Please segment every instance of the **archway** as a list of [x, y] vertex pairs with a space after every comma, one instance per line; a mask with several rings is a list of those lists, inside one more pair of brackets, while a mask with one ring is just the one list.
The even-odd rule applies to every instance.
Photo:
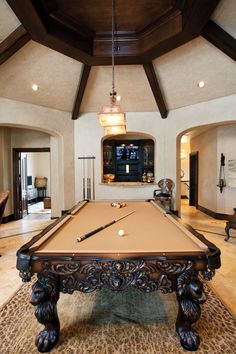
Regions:
[[[232, 200], [234, 194], [236, 197], [236, 187], [232, 186], [230, 180], [231, 176], [229, 175], [228, 166], [229, 161], [233, 160], [235, 155], [233, 148], [235, 144], [236, 134], [236, 125], [235, 121], [229, 121], [225, 122], [219, 122], [211, 124], [194, 127], [182, 132], [177, 138], [177, 160], [176, 181], [178, 185], [179, 191], [177, 203], [180, 216], [181, 214], [181, 175], [181, 156], [183, 144], [181, 144], [181, 138], [187, 134], [189, 141], [189, 152], [185, 159], [194, 154], [198, 154], [199, 158], [198, 184], [198, 202], [195, 206], [200, 210], [216, 218], [228, 217], [226, 216], [232, 213], [233, 204]], [[221, 193], [220, 190], [217, 186], [218, 185], [221, 153], [223, 153], [225, 157], [225, 168], [226, 186]], [[191, 192], [191, 179], [189, 173], [189, 185]], [[184, 202], [182, 199], [182, 205]]]

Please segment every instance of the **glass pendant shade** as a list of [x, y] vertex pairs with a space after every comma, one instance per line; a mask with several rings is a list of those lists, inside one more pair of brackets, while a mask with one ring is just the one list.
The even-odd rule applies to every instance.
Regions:
[[125, 125], [121, 125], [119, 126], [110, 126], [104, 127], [104, 134], [107, 135], [111, 135], [126, 134], [126, 127]]
[[104, 127], [104, 131], [105, 135], [107, 135], [126, 134], [126, 117], [125, 113], [121, 111], [121, 109], [120, 105], [110, 104], [112, 105], [103, 106], [101, 111], [98, 115], [99, 121], [102, 127]]
[[121, 111], [120, 105], [112, 105], [108, 106], [103, 106], [101, 111], [98, 115], [99, 121], [102, 127], [112, 126], [125, 125], [126, 116], [124, 115], [126, 114]]

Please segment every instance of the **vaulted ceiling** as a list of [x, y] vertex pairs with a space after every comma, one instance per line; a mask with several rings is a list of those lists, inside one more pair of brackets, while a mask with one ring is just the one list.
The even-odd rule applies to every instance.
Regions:
[[[116, 30], [115, 74], [117, 91], [121, 96], [122, 107], [126, 111], [139, 112], [159, 111], [162, 117], [166, 119], [169, 110], [236, 93], [236, 68], [235, 64], [236, 54], [236, 0], [139, 0], [115, 0]], [[111, 87], [111, 0], [40, 0], [36, 1], [24, 0], [0, 0], [0, 96], [7, 98], [31, 103], [70, 112], [73, 119], [86, 112], [98, 112], [103, 104], [108, 103], [108, 97]], [[33, 92], [31, 87], [34, 82], [40, 86], [38, 92]], [[196, 84], [201, 80], [205, 80], [205, 87], [201, 90]]]

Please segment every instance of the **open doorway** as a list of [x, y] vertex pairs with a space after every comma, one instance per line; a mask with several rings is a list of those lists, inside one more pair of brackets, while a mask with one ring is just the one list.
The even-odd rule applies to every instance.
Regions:
[[50, 148], [22, 148], [16, 149], [13, 149], [13, 182], [14, 204], [14, 220], [22, 219], [30, 214], [51, 214], [51, 201], [50, 194], [51, 196], [50, 185]]

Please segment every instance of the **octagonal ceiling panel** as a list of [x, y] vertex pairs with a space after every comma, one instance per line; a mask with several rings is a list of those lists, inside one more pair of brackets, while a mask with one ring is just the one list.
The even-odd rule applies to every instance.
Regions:
[[[35, 104], [57, 109], [64, 111], [71, 111], [73, 106], [79, 80], [81, 71], [82, 64], [74, 60], [34, 42], [30, 41], [6, 62], [0, 66], [0, 96], [3, 97]], [[35, 92], [31, 89], [33, 82], [39, 86], [39, 90]]]
[[5, 0], [0, 0], [0, 43], [10, 35], [20, 24], [20, 22], [14, 13]]
[[[73, 20], [73, 22], [79, 24], [81, 28], [86, 28], [88, 31], [96, 33], [102, 32], [102, 33], [106, 32], [110, 33], [112, 24], [111, 21], [111, 14], [112, 2], [105, 0], [87, 0], [78, 2], [78, 0], [59, 0], [54, 1], [55, 5], [53, 9], [54, 14], [62, 15], [69, 20]], [[175, 0], [137, 0], [132, 0], [126, 1], [120, 0], [116, 0], [115, 5], [115, 13], [117, 26], [116, 30], [119, 31], [137, 32], [141, 31], [162, 16], [174, 6]], [[132, 16], [130, 13], [130, 9], [132, 9]]]
[[[136, 65], [149, 62], [161, 55], [198, 36], [201, 32], [220, 0], [200, 0], [196, 1], [190, 0], [128, 0], [115, 0], [115, 32], [117, 55], [117, 64], [125, 65], [130, 64]], [[28, 0], [21, 0], [21, 4], [15, 0], [7, 0], [31, 36], [36, 41], [82, 62], [87, 65], [109, 65], [111, 54], [111, 36], [112, 2], [107, 0], [73, 0], [69, 1], [63, 0], [40, 0], [36, 1]]]
[[214, 12], [212, 16], [212, 20], [215, 22], [223, 29], [233, 37], [236, 38], [236, 1], [234, 0], [221, 0]]
[[[234, 61], [203, 38], [199, 37], [190, 42], [162, 56], [154, 61], [156, 72], [158, 77], [166, 99], [167, 108], [170, 110], [189, 105], [236, 93], [236, 66]], [[205, 81], [205, 87], [201, 89], [197, 85], [200, 80]]]
[[[124, 111], [128, 112], [130, 111], [139, 112], [157, 111], [158, 109], [152, 93], [151, 89], [144, 71], [143, 66], [139, 65], [134, 65], [130, 66], [115, 66], [115, 83], [117, 94], [121, 96], [121, 100], [120, 103]], [[109, 66], [101, 66], [97, 67], [93, 67], [91, 70], [81, 107], [81, 112], [99, 112], [102, 106], [110, 103], [110, 98], [109, 93], [111, 92], [112, 80], [112, 68]]]

